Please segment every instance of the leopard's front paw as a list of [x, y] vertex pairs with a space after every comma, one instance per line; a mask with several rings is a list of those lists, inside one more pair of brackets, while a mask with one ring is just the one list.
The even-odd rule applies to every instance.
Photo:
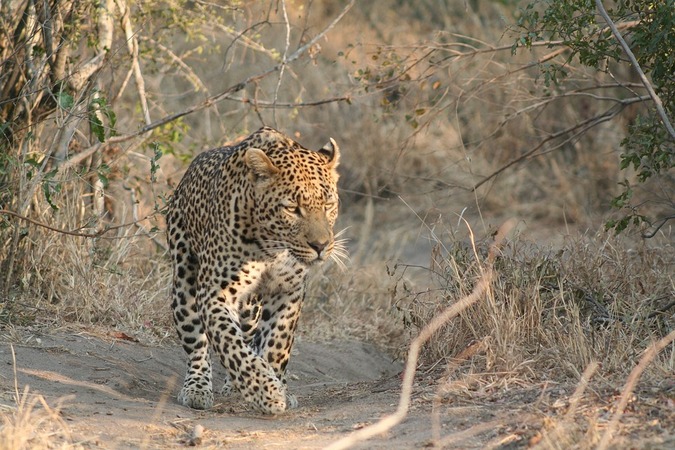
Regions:
[[256, 408], [265, 414], [280, 414], [287, 410], [287, 397], [285, 391], [285, 387], [277, 377], [269, 377], [262, 384], [262, 389], [256, 391], [249, 401], [253, 403]]
[[178, 396], [178, 402], [183, 405], [195, 409], [208, 409], [212, 407], [214, 400], [213, 393], [211, 390], [199, 389], [193, 386], [188, 388], [184, 386]]

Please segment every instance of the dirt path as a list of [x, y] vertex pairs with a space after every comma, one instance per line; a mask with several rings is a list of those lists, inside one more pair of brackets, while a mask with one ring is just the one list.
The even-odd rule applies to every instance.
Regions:
[[[216, 396], [216, 406], [208, 411], [196, 411], [176, 404], [175, 397], [183, 377], [184, 357], [181, 348], [149, 346], [104, 335], [87, 332], [58, 332], [45, 334], [13, 330], [0, 336], [0, 414], [13, 414], [16, 406], [13, 347], [16, 360], [16, 380], [19, 392], [29, 385], [31, 395], [41, 394], [52, 408], [59, 405], [66, 431], [56, 435], [87, 448], [124, 449], [150, 449], [181, 448], [196, 444], [201, 448], [253, 449], [308, 449], [321, 448], [357, 429], [372, 423], [395, 410], [399, 396], [401, 364], [367, 344], [349, 341], [320, 344], [298, 340], [290, 367], [290, 384], [300, 403], [299, 408], [277, 417], [266, 417], [251, 412], [236, 398]], [[564, 413], [573, 386], [564, 387], [552, 385], [489, 390], [483, 387], [438, 405], [438, 435], [446, 437], [444, 448], [469, 449], [490, 448], [502, 450], [527, 447], [536, 442], [540, 432], [555, 422], [550, 419]], [[432, 441], [434, 385], [439, 373], [418, 376], [410, 412], [405, 421], [386, 434], [354, 447], [364, 449], [404, 449], [428, 447]], [[635, 426], [622, 429], [628, 434], [625, 448], [675, 448], [675, 438], [669, 428], [675, 424], [675, 416], [667, 405], [663, 407], [664, 395], [662, 389], [659, 394], [650, 394], [659, 410], [634, 408], [632, 416], [627, 416], [627, 425], [633, 422]], [[598, 396], [587, 406], [590, 415], [609, 410], [612, 403], [610, 394]], [[191, 439], [195, 428], [203, 430], [197, 443]]]
[[[41, 334], [16, 332], [0, 345], [0, 387], [6, 412], [15, 406], [15, 384], [13, 347], [16, 360], [16, 379], [20, 391], [29, 386], [31, 395], [41, 394], [52, 408], [58, 405], [67, 427], [70, 442], [81, 443], [84, 448], [149, 449], [182, 448], [196, 443], [190, 441], [196, 426], [204, 427], [199, 445], [206, 448], [251, 449], [308, 449], [321, 448], [359, 428], [375, 422], [381, 417], [394, 411], [399, 399], [401, 365], [368, 344], [352, 341], [325, 343], [298, 342], [289, 368], [291, 389], [298, 397], [301, 407], [276, 417], [262, 416], [251, 411], [236, 397], [216, 397], [217, 404], [210, 411], [196, 411], [176, 404], [175, 397], [183, 377], [184, 357], [181, 347], [155, 347], [85, 332]], [[430, 411], [433, 394], [432, 383], [422, 377], [422, 387], [418, 386], [409, 417], [391, 432], [356, 447], [365, 449], [420, 448], [428, 446], [431, 439]], [[443, 434], [497, 417], [490, 407], [463, 406], [443, 415]], [[485, 440], [496, 435], [492, 426], [479, 440], [462, 439], [458, 448], [483, 448]]]
[[[12, 335], [19, 391], [28, 385], [32, 394], [41, 394], [52, 408], [62, 402], [60, 410], [74, 440], [88, 447], [117, 448], [161, 448], [184, 447], [196, 424], [203, 427], [202, 445], [233, 448], [288, 448], [319, 447], [330, 442], [359, 424], [373, 421], [395, 401], [401, 365], [369, 345], [357, 342], [340, 342], [321, 344], [298, 341], [289, 370], [291, 387], [301, 403], [300, 408], [278, 417], [260, 416], [250, 411], [236, 398], [216, 397], [217, 405], [210, 411], [195, 411], [176, 404], [175, 397], [184, 371], [184, 354], [179, 347], [157, 347], [87, 333], [69, 334], [65, 333], [36, 335], [26, 332]], [[1, 401], [8, 408], [15, 406], [13, 360], [10, 344], [5, 340], [0, 346], [0, 373]]]

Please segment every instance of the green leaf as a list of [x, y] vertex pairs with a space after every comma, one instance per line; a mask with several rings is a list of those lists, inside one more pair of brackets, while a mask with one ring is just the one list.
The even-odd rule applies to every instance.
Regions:
[[102, 121], [98, 117], [95, 110], [91, 111], [89, 115], [90, 123], [90, 127], [92, 132], [97, 138], [101, 142], [105, 142], [105, 132]]
[[102, 184], [104, 188], [107, 188], [109, 183], [108, 175], [110, 172], [110, 168], [107, 164], [103, 163], [97, 169], [97, 176], [99, 180]]
[[74, 104], [74, 98], [69, 93], [62, 91], [61, 91], [57, 93], [57, 102], [59, 107], [64, 110], [68, 110], [72, 108]]
[[52, 198], [52, 193], [57, 193], [61, 191], [61, 184], [56, 182], [52, 181], [53, 178], [56, 174], [58, 169], [54, 169], [44, 175], [44, 179], [42, 183], [42, 187], [45, 198], [48, 203], [53, 210], [57, 210], [60, 208], [54, 202]]
[[[106, 127], [109, 131], [109, 136], [113, 136], [116, 135], [115, 127], [116, 123], [116, 114], [110, 107], [104, 97], [95, 97], [89, 104], [89, 111], [90, 125], [92, 132], [100, 142], [104, 142], [106, 135]], [[108, 124], [107, 127], [103, 124], [102, 117], [106, 119]]]

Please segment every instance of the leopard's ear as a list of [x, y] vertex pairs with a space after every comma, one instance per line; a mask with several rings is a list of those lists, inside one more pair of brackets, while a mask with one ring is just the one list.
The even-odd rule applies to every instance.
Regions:
[[271, 178], [277, 174], [279, 170], [262, 150], [255, 148], [249, 148], [246, 152], [244, 157], [246, 164], [250, 170], [254, 182], [256, 182], [262, 179], [267, 179]]
[[329, 168], [335, 169], [339, 165], [339, 161], [340, 157], [339, 147], [336, 142], [333, 138], [329, 138], [329, 142], [324, 145], [318, 152], [328, 158], [328, 164]]

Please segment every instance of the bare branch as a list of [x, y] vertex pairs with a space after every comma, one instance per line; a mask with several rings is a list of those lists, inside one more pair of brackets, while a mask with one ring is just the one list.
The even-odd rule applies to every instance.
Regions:
[[540, 156], [535, 154], [548, 143], [569, 133], [574, 132], [573, 135], [562, 143], [557, 145], [549, 151], [559, 148], [565, 143], [583, 134], [588, 130], [599, 124], [610, 120], [620, 113], [626, 107], [630, 104], [643, 101], [642, 97], [634, 97], [620, 102], [607, 110], [603, 114], [597, 115], [559, 131], [549, 135], [538, 144], [525, 153], [506, 164], [474, 185], [472, 189], [474, 191], [487, 182], [512, 166], [534, 156]]
[[151, 123], [145, 87], [145, 81], [142, 75], [138, 57], [138, 42], [134, 32], [131, 27], [130, 12], [125, 0], [115, 0], [118, 8], [122, 16], [122, 25], [124, 29], [129, 53], [132, 59], [132, 67], [143, 114], [146, 125]]
[[[242, 81], [207, 99], [180, 112], [168, 115], [163, 118], [148, 124], [134, 133], [122, 136], [116, 136], [109, 139], [106, 143], [117, 143], [126, 141], [145, 134], [145, 133], [177, 119], [209, 107], [225, 99], [231, 98], [231, 95], [242, 90], [247, 86], [256, 82], [281, 69], [282, 64], [280, 63], [258, 74], [249, 77]], [[332, 22], [311, 40], [306, 44], [299, 48], [286, 59], [286, 65], [296, 60], [310, 48], [320, 39], [324, 37], [346, 14], [355, 4], [356, 0], [351, 0], [350, 2]]]
[[[282, 57], [281, 66], [279, 71], [279, 75], [277, 83], [274, 94], [274, 99], [273, 103], [276, 104], [278, 100], [278, 96], [287, 63], [287, 58], [288, 52], [290, 45], [290, 31], [291, 33], [290, 23], [287, 12], [285, 0], [282, 0], [281, 3], [285, 26], [286, 31], [284, 52]], [[276, 109], [273, 109], [273, 120], [276, 127]]]
[[287, 58], [286, 63], [294, 62], [297, 59], [309, 49], [312, 47], [321, 39], [333, 28], [337, 25], [337, 24], [347, 13], [354, 5], [356, 2], [356, 0], [351, 0], [349, 4], [347, 4], [336, 18], [325, 28], [318, 34], [308, 42], [304, 45], [296, 50], [291, 56]]
[[653, 226], [653, 230], [652, 231], [643, 233], [642, 236], [643, 238], [648, 239], [654, 237], [659, 230], [670, 220], [671, 220], [675, 219], [675, 215], [671, 215], [666, 217], [659, 220], [656, 225], [651, 225]]
[[242, 47], [262, 53], [273, 59], [274, 59], [273, 53], [262, 45], [254, 40], [246, 36], [246, 33], [253, 30], [262, 25], [268, 22], [258, 22], [237, 33], [229, 27], [219, 24], [214, 25], [216, 29], [223, 31], [233, 37], [233, 39], [225, 49], [224, 53], [223, 60], [227, 60], [227, 56], [235, 44], [241, 45]]
[[673, 140], [675, 140], [675, 130], [668, 117], [661, 100], [654, 90], [646, 76], [642, 70], [635, 56], [614, 23], [609, 16], [603, 5], [601, 0], [595, 0], [596, 6], [599, 12], [607, 23], [613, 34], [628, 57], [639, 76], [641, 80], [655, 104], [658, 112], [668, 132]]
[[149, 37], [141, 37], [142, 40], [149, 42], [153, 46], [166, 53], [173, 63], [175, 64], [184, 72], [187, 79], [192, 85], [197, 92], [201, 91], [208, 94], [208, 88], [190, 66], [184, 62], [182, 58], [180, 57], [169, 48], [168, 48], [159, 42]]
[[65, 230], [53, 227], [13, 211], [1, 209], [0, 211], [0, 215], [4, 214], [9, 215], [28, 222], [40, 227], [62, 234], [79, 237], [92, 238], [97, 238], [102, 236], [110, 231], [135, 225], [155, 215], [155, 213], [148, 215], [141, 219], [119, 225], [107, 226], [94, 233], [85, 233], [74, 230]]
[[98, 42], [99, 42], [97, 54], [86, 63], [75, 73], [69, 79], [69, 83], [75, 91], [79, 91], [95, 72], [99, 70], [105, 62], [106, 56], [112, 45], [113, 29], [113, 16], [112, 12], [113, 6], [113, 0], [106, 0], [99, 3], [97, 7], [98, 11]]
[[258, 108], [296, 108], [317, 106], [329, 103], [333, 103], [345, 101], [350, 102], [353, 98], [350, 96], [333, 97], [325, 99], [313, 101], [303, 102], [279, 103], [257, 100], [254, 101], [248, 98], [236, 97], [233, 96], [228, 98], [228, 100], [235, 101], [247, 104], [254, 104]]

